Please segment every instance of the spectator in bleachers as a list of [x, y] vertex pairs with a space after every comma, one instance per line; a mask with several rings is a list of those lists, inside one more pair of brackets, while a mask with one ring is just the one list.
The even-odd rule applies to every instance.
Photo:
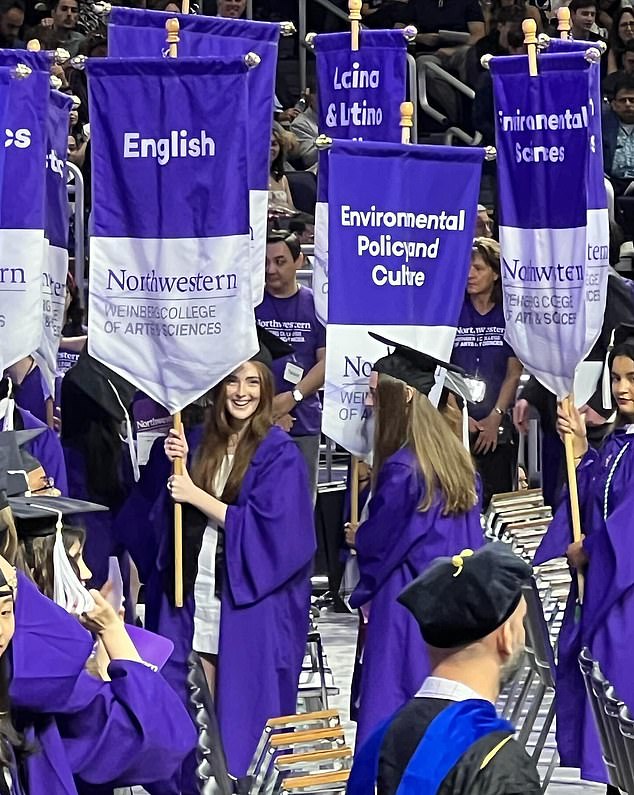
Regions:
[[65, 48], [73, 57], [79, 54], [79, 49], [86, 37], [76, 30], [79, 14], [78, 0], [52, 0], [51, 9], [51, 17], [44, 20], [36, 27], [31, 30], [26, 38], [27, 42], [33, 39], [37, 39], [43, 49], [50, 49]]
[[517, 464], [517, 435], [513, 427], [509, 410], [513, 404], [522, 371], [522, 365], [504, 338], [505, 329], [500, 270], [500, 247], [498, 242], [487, 238], [475, 238], [464, 304], [459, 319], [451, 362], [463, 368], [473, 379], [481, 393], [479, 401], [469, 407], [469, 426], [472, 452], [483, 483], [483, 505], [486, 509], [493, 494], [510, 491], [515, 487]]
[[317, 97], [315, 90], [311, 90], [307, 96], [308, 104], [305, 110], [297, 115], [291, 123], [290, 128], [297, 141], [293, 154], [304, 169], [316, 169], [318, 157], [318, 152], [315, 141], [318, 136]]
[[[492, 78], [490, 72], [486, 70], [480, 76], [475, 91], [475, 95], [472, 112], [473, 127], [482, 134], [482, 145], [495, 145], [494, 106]], [[507, 35], [507, 41], [508, 55], [525, 54], [524, 35], [521, 29], [511, 29]]]
[[227, 18], [236, 19], [244, 17], [246, 6], [246, 0], [217, 0], [217, 16]]
[[493, 225], [487, 209], [484, 205], [478, 203], [477, 211], [475, 233], [475, 237], [492, 238], [492, 231]]
[[634, 76], [625, 74], [620, 77], [615, 86], [615, 95], [609, 106], [604, 111], [602, 119], [604, 170], [613, 184], [616, 196], [622, 195], [634, 177]]
[[287, 152], [290, 147], [288, 136], [278, 123], [274, 123], [271, 138], [269, 189], [269, 216], [287, 216], [294, 215], [297, 211], [292, 198], [288, 180], [284, 174]]
[[469, 48], [465, 58], [465, 67], [464, 74], [460, 77], [472, 88], [476, 87], [480, 76], [484, 70], [481, 64], [481, 57], [486, 54], [497, 56], [509, 54], [508, 34], [512, 31], [521, 31], [521, 25], [525, 15], [524, 10], [516, 4], [499, 6], [491, 19], [491, 30], [487, 35], [480, 39]]
[[597, 10], [597, 5], [596, 0], [571, 0], [568, 6], [570, 10], [571, 34], [573, 39], [584, 41], [593, 41], [604, 40], [604, 36], [600, 35], [596, 26]]
[[501, 10], [515, 8], [521, 12], [520, 22], [526, 18], [532, 18], [536, 23], [538, 33], [542, 32], [546, 18], [544, 13], [534, 5], [532, 5], [526, 0], [492, 0], [491, 4], [485, 4], [485, 19], [487, 26], [487, 30], [491, 30], [499, 21], [499, 14]]
[[634, 39], [634, 10], [628, 6], [619, 10], [615, 17], [608, 41], [609, 49], [607, 59], [607, 69], [608, 75], [623, 68], [623, 56], [625, 52], [627, 42]]
[[418, 33], [416, 40], [417, 48], [422, 54], [437, 51], [444, 45], [438, 31], [448, 31], [458, 33], [469, 33], [469, 38], [466, 44], [473, 44], [485, 35], [485, 25], [481, 7], [478, 0], [457, 0], [447, 3], [437, 0], [410, 0], [408, 11], [408, 20], [417, 26]]
[[147, 4], [149, 9], [172, 13], [181, 13], [181, 4], [180, 0], [153, 0]]
[[408, 0], [366, 0], [362, 5], [363, 24], [372, 29], [379, 29], [392, 28], [396, 25], [404, 22], [407, 8]]
[[622, 66], [619, 70], [608, 75], [602, 82], [602, 90], [603, 96], [611, 102], [614, 98], [616, 88], [623, 75], [634, 75], [634, 39], [630, 39], [626, 44], [621, 59]]
[[19, 48], [24, 48], [25, 44], [19, 37], [24, 21], [25, 15], [24, 6], [21, 0], [6, 0], [0, 7], [0, 48], [8, 49]]
[[[79, 121], [82, 125], [89, 122], [89, 104], [86, 69], [68, 69], [68, 80], [70, 93], [76, 96], [80, 101], [78, 109]], [[85, 55], [90, 58], [107, 57], [107, 40], [103, 35], [97, 34], [92, 34], [86, 37], [80, 48], [80, 54]]]

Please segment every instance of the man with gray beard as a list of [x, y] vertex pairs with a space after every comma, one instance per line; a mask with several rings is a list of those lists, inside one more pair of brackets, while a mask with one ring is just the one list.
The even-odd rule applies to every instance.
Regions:
[[518, 670], [525, 642], [523, 621], [527, 610], [521, 587], [531, 578], [532, 568], [502, 543], [492, 543], [474, 553], [468, 549], [450, 558], [439, 558], [401, 593], [397, 600], [415, 616], [427, 646], [432, 669], [416, 696], [373, 733], [356, 754], [347, 793], [353, 795], [372, 792], [375, 780], [378, 795], [394, 795], [397, 791], [432, 795], [539, 795], [540, 781], [534, 762], [513, 738], [514, 726], [496, 716], [494, 704], [505, 681]]

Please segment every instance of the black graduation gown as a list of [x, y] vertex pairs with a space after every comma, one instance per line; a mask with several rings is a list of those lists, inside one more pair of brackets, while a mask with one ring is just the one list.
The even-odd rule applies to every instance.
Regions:
[[[437, 795], [539, 795], [541, 788], [539, 777], [535, 765], [526, 752], [514, 739], [509, 739], [481, 770], [485, 757], [508, 736], [505, 732], [495, 732], [478, 740], [464, 755], [444, 779]], [[432, 698], [414, 698], [399, 712], [388, 729], [381, 747], [377, 785], [378, 795], [394, 795], [409, 761], [433, 719], [445, 708], [455, 702]]]

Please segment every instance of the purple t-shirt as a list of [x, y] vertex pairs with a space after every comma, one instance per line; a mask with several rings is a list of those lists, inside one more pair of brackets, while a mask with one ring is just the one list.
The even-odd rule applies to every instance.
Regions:
[[[293, 346], [294, 354], [273, 361], [273, 369], [277, 393], [294, 390], [296, 382], [284, 379], [287, 363], [292, 362], [302, 368], [304, 376], [317, 362], [317, 350], [325, 347], [325, 328], [316, 317], [313, 294], [309, 288], [300, 285], [299, 291], [289, 298], [276, 298], [265, 292], [263, 302], [254, 310], [258, 324]], [[291, 436], [318, 435], [321, 429], [321, 405], [318, 394], [305, 397], [290, 413], [296, 418], [291, 431]]]
[[469, 376], [477, 377], [487, 385], [484, 399], [481, 403], [469, 405], [469, 415], [477, 420], [486, 417], [493, 410], [503, 382], [506, 376], [508, 359], [515, 355], [509, 344], [504, 341], [505, 323], [502, 305], [495, 305], [486, 315], [481, 315], [474, 307], [469, 297], [466, 297], [460, 315], [451, 361], [464, 369]]

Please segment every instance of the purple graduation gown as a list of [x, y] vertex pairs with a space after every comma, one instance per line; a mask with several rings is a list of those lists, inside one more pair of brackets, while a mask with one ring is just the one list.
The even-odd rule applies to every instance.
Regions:
[[[280, 428], [272, 427], [258, 448], [245, 475], [238, 499], [227, 510], [224, 534], [224, 576], [220, 625], [216, 699], [217, 714], [229, 771], [236, 778], [245, 775], [265, 723], [269, 717], [295, 713], [298, 683], [308, 631], [312, 561], [316, 547], [312, 501], [304, 462], [294, 442]], [[184, 609], [172, 608], [163, 588], [163, 578], [171, 567], [171, 508], [165, 503], [166, 491], [155, 507], [152, 517], [163, 524], [164, 535], [155, 576], [146, 588], [147, 627], [170, 638], [175, 643], [175, 652], [163, 672], [185, 700], [186, 660], [192, 647], [193, 629], [193, 597], [187, 598]]]
[[57, 434], [28, 411], [18, 406], [16, 410], [20, 417], [13, 423], [17, 429], [20, 425], [26, 430], [37, 428], [45, 428], [44, 432], [25, 445], [25, 449], [40, 462], [47, 475], [53, 478], [55, 486], [63, 495], [68, 496], [68, 483], [66, 466], [61, 443]]
[[[87, 565], [93, 575], [90, 586], [99, 588], [106, 582], [108, 575], [109, 556], [114, 556], [118, 558], [124, 586], [126, 621], [134, 624], [135, 610], [130, 598], [130, 569], [128, 555], [118, 541], [115, 527], [117, 514], [121, 504], [107, 506], [111, 509], [107, 512], [83, 513], [81, 524], [86, 528], [86, 539], [83, 555]], [[68, 495], [76, 499], [100, 502], [98, 497], [91, 493], [88, 487], [85, 460], [82, 452], [72, 445], [64, 445], [63, 449], [68, 473]], [[131, 488], [133, 479], [127, 446], [123, 443], [122, 468], [123, 494]]]
[[[582, 531], [586, 536], [583, 544], [590, 559], [586, 572], [584, 603], [580, 611], [576, 611], [577, 588], [574, 577], [559, 638], [556, 699], [557, 743], [562, 766], [580, 768], [582, 778], [603, 783], [608, 781], [590, 706], [587, 699], [578, 662], [578, 653], [586, 645], [621, 699], [634, 710], [634, 680], [631, 675], [632, 641], [634, 634], [634, 552], [632, 540], [631, 523], [634, 512], [634, 435], [619, 429], [607, 437], [600, 451], [590, 448], [576, 470], [582, 519]], [[564, 555], [572, 539], [572, 527], [567, 492], [534, 558], [535, 565]], [[607, 520], [604, 515], [608, 478]]]
[[39, 420], [47, 425], [47, 416], [46, 405], [48, 388], [45, 393], [45, 387], [41, 371], [39, 366], [35, 365], [25, 377], [20, 385], [15, 385], [15, 392], [16, 402], [19, 407], [28, 411]]
[[355, 542], [360, 574], [360, 580], [350, 599], [351, 607], [359, 607], [371, 603], [361, 674], [356, 746], [360, 747], [375, 727], [413, 697], [430, 671], [425, 645], [415, 618], [395, 600], [400, 592], [437, 557], [454, 555], [465, 548], [478, 549], [484, 542], [481, 525], [479, 504], [464, 514], [444, 516], [442, 497], [436, 498], [431, 508], [424, 512], [417, 510], [426, 492], [426, 485], [415, 457], [410, 448], [404, 447], [387, 459], [380, 470], [375, 490], [369, 504], [369, 518], [359, 526]]
[[171, 776], [196, 743], [196, 733], [186, 711], [162, 676], [141, 663], [114, 660], [108, 667], [112, 682], [102, 682], [84, 671], [86, 657], [92, 647], [92, 638], [77, 621], [40, 594], [32, 583], [21, 576], [16, 607], [16, 634], [13, 647], [13, 676], [10, 689], [12, 709], [30, 726], [26, 735], [37, 742], [37, 749], [26, 761], [29, 795], [46, 791], [55, 795], [74, 795], [78, 792], [97, 793], [96, 787], [112, 787], [146, 783]]

